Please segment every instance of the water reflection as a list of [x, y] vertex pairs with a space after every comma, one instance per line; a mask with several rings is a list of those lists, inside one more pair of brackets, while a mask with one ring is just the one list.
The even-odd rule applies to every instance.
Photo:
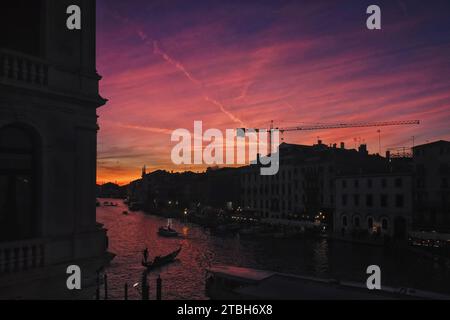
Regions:
[[[182, 233], [179, 238], [161, 238], [157, 233], [159, 227], [167, 224], [166, 219], [137, 212], [126, 216], [121, 213], [126, 209], [121, 203], [118, 207], [99, 207], [97, 213], [98, 221], [104, 224], [108, 230], [110, 250], [118, 255], [108, 269], [110, 296], [115, 299], [122, 299], [124, 284], [128, 283], [130, 287], [140, 279], [142, 274], [141, 257], [142, 251], [146, 246], [149, 250], [151, 260], [155, 255], [165, 255], [175, 250], [182, 244], [183, 249], [179, 256], [179, 261], [154, 272], [149, 277], [150, 281], [151, 299], [155, 298], [156, 279], [160, 273], [163, 280], [163, 299], [204, 299], [205, 268], [215, 264], [227, 264], [321, 277], [366, 282], [366, 267], [373, 264], [379, 265], [382, 270], [382, 283], [386, 285], [412, 287], [446, 293], [450, 293], [447, 285], [450, 281], [449, 268], [424, 258], [420, 258], [410, 253], [338, 242], [330, 242], [325, 239], [282, 240], [284, 239], [254, 240], [237, 237], [219, 237], [200, 227], [183, 221], [173, 220], [173, 227]], [[131, 288], [129, 294], [130, 299], [139, 299], [139, 292]]]

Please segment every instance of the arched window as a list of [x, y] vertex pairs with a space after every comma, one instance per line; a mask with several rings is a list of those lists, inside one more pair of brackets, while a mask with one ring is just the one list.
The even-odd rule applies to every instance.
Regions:
[[32, 238], [37, 235], [38, 225], [37, 217], [38, 213], [36, 187], [38, 176], [36, 172], [37, 148], [36, 137], [28, 130], [20, 126], [7, 126], [0, 129], [0, 241], [12, 241]]
[[387, 230], [388, 228], [388, 220], [385, 218], [383, 218], [382, 221], [382, 228], [383, 230]]
[[367, 221], [368, 225], [368, 229], [373, 229], [373, 218], [371, 217], [369, 217]]
[[354, 219], [354, 225], [357, 229], [358, 228], [360, 227], [360, 219], [357, 215]]
[[347, 227], [348, 223], [347, 218], [347, 216], [343, 216], [342, 219], [342, 225], [345, 227]]

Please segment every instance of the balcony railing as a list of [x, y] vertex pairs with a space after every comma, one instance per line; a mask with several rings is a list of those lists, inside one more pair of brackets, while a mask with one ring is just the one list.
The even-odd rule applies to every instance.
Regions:
[[0, 243], [0, 274], [15, 273], [43, 267], [45, 263], [45, 246], [43, 240], [32, 240], [28, 241], [23, 241], [8, 243]]
[[36, 57], [31, 56], [3, 49], [0, 52], [0, 81], [9, 83], [36, 86], [48, 86], [48, 65], [42, 60]]

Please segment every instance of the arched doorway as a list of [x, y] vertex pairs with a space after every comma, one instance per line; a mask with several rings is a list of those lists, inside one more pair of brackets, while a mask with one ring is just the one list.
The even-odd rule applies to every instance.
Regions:
[[394, 221], [394, 237], [397, 239], [405, 239], [406, 237], [406, 233], [407, 227], [405, 218], [401, 217], [396, 217]]
[[38, 223], [37, 182], [38, 177], [37, 168], [38, 141], [37, 136], [32, 130], [19, 125], [12, 125], [0, 128], [0, 242], [5, 241], [11, 241], [29, 239], [37, 236], [39, 228]]

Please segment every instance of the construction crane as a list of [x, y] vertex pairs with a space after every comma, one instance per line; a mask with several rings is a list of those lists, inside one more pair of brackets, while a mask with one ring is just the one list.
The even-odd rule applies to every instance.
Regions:
[[[252, 129], [255, 131], [267, 131], [271, 133], [269, 136], [269, 145], [271, 145], [272, 139], [272, 132], [276, 130], [282, 133], [296, 131], [308, 131], [330, 129], [356, 128], [369, 127], [381, 127], [390, 126], [413, 125], [419, 125], [421, 120], [403, 120], [401, 121], [396, 121], [374, 122], [362, 122], [348, 123], [326, 124], [315, 124], [302, 126], [298, 126], [288, 127], [282, 128], [274, 127], [274, 121], [271, 121], [270, 129]], [[251, 130], [246, 128], [240, 128], [245, 132]]]
[[353, 128], [370, 127], [398, 126], [403, 125], [419, 125], [421, 121], [417, 120], [405, 120], [403, 121], [397, 121], [375, 122], [361, 122], [349, 123], [327, 124], [321, 124], [301, 126], [290, 127], [282, 128], [275, 128], [274, 129], [272, 125], [270, 130], [277, 130], [283, 133], [285, 132], [298, 131], [307, 131], [327, 129]]

